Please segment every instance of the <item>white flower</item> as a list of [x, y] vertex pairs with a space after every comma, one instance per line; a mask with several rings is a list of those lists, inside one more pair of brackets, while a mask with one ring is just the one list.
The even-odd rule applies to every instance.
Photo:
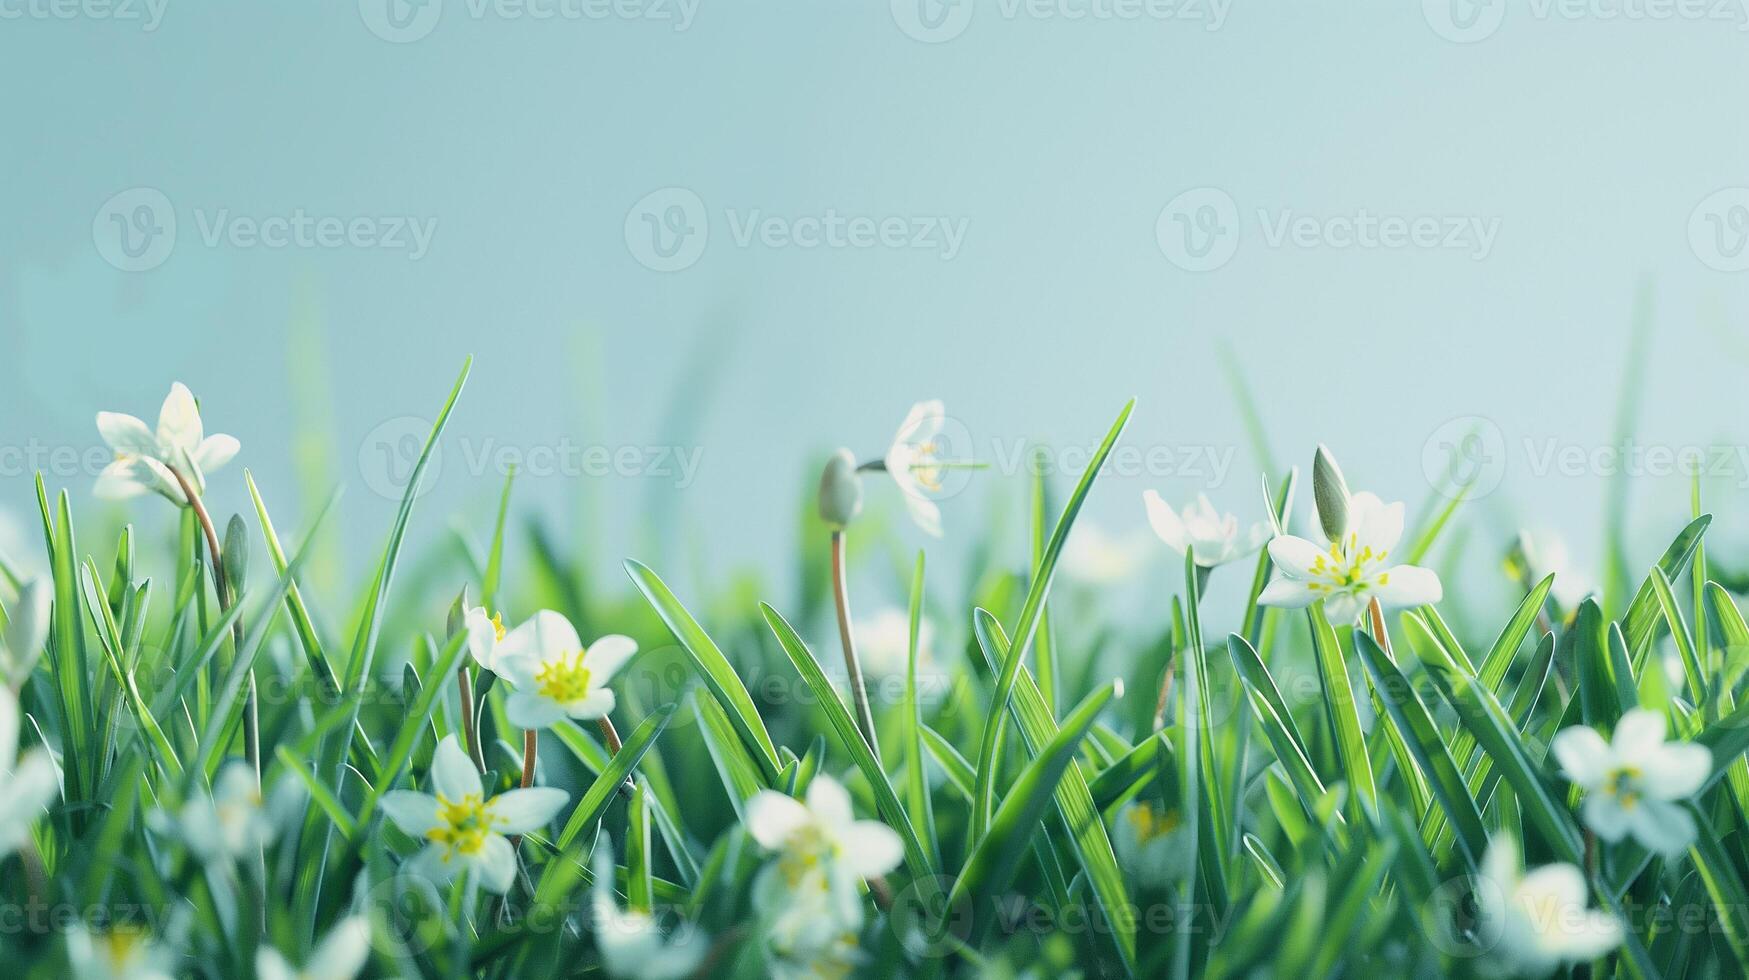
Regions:
[[100, 433], [117, 456], [99, 475], [94, 491], [100, 497], [123, 499], [149, 491], [159, 493], [180, 506], [188, 503], [175, 474], [180, 473], [199, 494], [205, 491], [205, 474], [226, 464], [240, 449], [237, 439], [223, 434], [205, 436], [196, 401], [186, 386], [177, 381], [162, 405], [155, 434], [140, 418], [120, 413], [99, 412], [95, 420]]
[[1166, 810], [1149, 801], [1137, 801], [1126, 806], [1119, 815], [1112, 840], [1120, 866], [1133, 871], [1140, 882], [1149, 887], [1160, 888], [1183, 879], [1194, 867], [1195, 856], [1189, 846], [1180, 813]]
[[0, 637], [0, 681], [14, 689], [22, 687], [41, 655], [48, 635], [52, 602], [52, 583], [39, 578], [34, 578], [20, 585], [17, 597], [6, 610], [8, 617], [4, 632]]
[[885, 468], [900, 488], [905, 505], [913, 521], [930, 536], [940, 537], [942, 533], [939, 508], [928, 494], [942, 491], [943, 484], [939, 445], [936, 440], [945, 419], [944, 404], [939, 400], [928, 400], [914, 405], [899, 428], [884, 458]]
[[10, 689], [0, 688], [0, 859], [27, 842], [34, 822], [59, 793], [60, 789], [55, 766], [45, 749], [34, 749], [22, 758], [16, 757], [21, 719], [17, 699]]
[[899, 835], [878, 820], [856, 820], [847, 791], [831, 777], [821, 772], [809, 783], [805, 804], [776, 791], [762, 790], [747, 802], [745, 820], [748, 831], [763, 848], [779, 853], [778, 861], [766, 869], [755, 884], [755, 906], [767, 916], [775, 946], [788, 952], [823, 949], [844, 931], [860, 928], [863, 916], [861, 881], [893, 871], [904, 857]]
[[1150, 525], [1162, 541], [1182, 556], [1188, 548], [1194, 549], [1195, 561], [1199, 566], [1210, 568], [1242, 558], [1255, 552], [1269, 540], [1272, 528], [1266, 523], [1256, 523], [1242, 531], [1236, 516], [1219, 514], [1205, 495], [1199, 494], [1196, 500], [1184, 507], [1181, 513], [1175, 513], [1157, 492], [1148, 489], [1143, 495]]
[[228, 763], [220, 772], [211, 795], [201, 794], [185, 803], [180, 814], [180, 832], [190, 849], [204, 861], [210, 863], [232, 861], [257, 853], [274, 838], [274, 827], [265, 807], [251, 767], [245, 762]]
[[452, 734], [438, 744], [428, 778], [434, 794], [395, 790], [384, 795], [382, 806], [389, 819], [405, 833], [429, 841], [424, 850], [412, 861], [416, 870], [440, 882], [460, 873], [472, 873], [487, 890], [503, 895], [509, 888], [516, 874], [516, 855], [506, 836], [530, 832], [545, 826], [570, 799], [566, 791], [545, 787], [516, 789], [486, 800], [479, 773]]
[[1569, 611], [1575, 609], [1585, 598], [1597, 592], [1596, 584], [1580, 569], [1573, 564], [1565, 540], [1550, 531], [1531, 532], [1526, 530], [1519, 533], [1518, 544], [1533, 578], [1538, 581], [1551, 574], [1556, 576], [1550, 591], [1560, 608]]
[[1385, 609], [1415, 606], [1436, 602], [1442, 597], [1442, 586], [1435, 572], [1419, 566], [1390, 564], [1391, 553], [1403, 536], [1404, 503], [1386, 504], [1369, 492], [1361, 492], [1348, 500], [1348, 527], [1340, 539], [1322, 547], [1301, 537], [1281, 534], [1269, 541], [1268, 552], [1279, 572], [1259, 597], [1260, 604], [1301, 609], [1322, 598], [1330, 621], [1339, 625], [1354, 622], [1375, 597]]
[[583, 721], [605, 717], [616, 707], [615, 693], [607, 686], [619, 669], [637, 653], [636, 642], [625, 636], [607, 634], [585, 648], [572, 624], [558, 612], [542, 610], [507, 634], [497, 647], [492, 668], [517, 689], [505, 702], [509, 721], [524, 729], [544, 729], [567, 717]]
[[68, 930], [66, 941], [68, 958], [72, 975], [79, 980], [172, 980], [176, 961], [172, 952], [155, 941], [145, 929], [136, 925], [124, 925], [102, 932], [93, 932], [81, 923]]
[[488, 615], [484, 607], [472, 607], [465, 612], [464, 621], [471, 656], [482, 669], [495, 672], [499, 649], [507, 634], [500, 613]]
[[1638, 708], [1628, 711], [1616, 725], [1611, 743], [1589, 727], [1573, 726], [1558, 732], [1550, 747], [1566, 778], [1586, 791], [1582, 811], [1586, 824], [1602, 838], [1613, 843], [1630, 834], [1644, 847], [1668, 855], [1679, 853], [1693, 841], [1696, 830], [1691, 814], [1675, 803], [1698, 791], [1712, 771], [1712, 754], [1705, 746], [1689, 743], [1665, 743], [1666, 722], [1663, 714]]
[[594, 862], [594, 880], [592, 899], [596, 945], [608, 974], [626, 980], [679, 980], [693, 974], [709, 950], [709, 939], [693, 924], [684, 922], [671, 937], [665, 937], [654, 917], [644, 911], [620, 909], [613, 894], [614, 863], [610, 845], [598, 848]]
[[1083, 520], [1076, 523], [1064, 546], [1058, 566], [1067, 578], [1092, 585], [1108, 585], [1128, 580], [1148, 562], [1152, 545], [1146, 531], [1136, 528], [1136, 533], [1117, 535], [1108, 532], [1096, 524]]
[[[904, 677], [908, 669], [910, 625], [909, 612], [889, 606], [855, 623], [853, 630], [864, 671], [872, 677]], [[932, 652], [935, 628], [925, 617], [919, 622], [918, 643], [919, 681], [921, 685], [924, 675], [933, 672]]]
[[788, 951], [773, 947], [778, 956], [769, 962], [769, 976], [774, 980], [842, 980], [851, 976], [867, 959], [858, 943], [854, 932], [839, 932], [823, 945], [811, 948]]
[[1548, 864], [1525, 874], [1516, 842], [1508, 836], [1491, 839], [1483, 860], [1475, 895], [1480, 916], [1478, 935], [1493, 942], [1494, 964], [1508, 974], [1543, 976], [1563, 962], [1582, 962], [1596, 958], [1615, 948], [1622, 940], [1622, 926], [1613, 916], [1587, 908], [1587, 888], [1580, 868], [1568, 863]]
[[263, 945], [258, 948], [256, 960], [257, 980], [353, 980], [368, 961], [370, 950], [370, 932], [368, 922], [363, 916], [353, 915], [338, 922], [317, 946], [303, 969], [295, 969], [285, 957], [270, 946]]

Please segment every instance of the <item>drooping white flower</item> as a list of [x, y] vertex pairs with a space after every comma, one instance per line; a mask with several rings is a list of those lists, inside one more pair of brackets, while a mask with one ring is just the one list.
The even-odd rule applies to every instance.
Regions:
[[1066, 542], [1059, 560], [1059, 567], [1066, 578], [1091, 585], [1108, 585], [1128, 580], [1147, 564], [1152, 546], [1146, 531], [1135, 527], [1135, 533], [1119, 535], [1108, 532], [1098, 524], [1083, 520], [1076, 523]]
[[1392, 565], [1391, 558], [1401, 539], [1404, 526], [1404, 503], [1386, 504], [1370, 492], [1360, 492], [1348, 499], [1346, 531], [1325, 547], [1294, 535], [1280, 534], [1269, 541], [1269, 554], [1279, 573], [1259, 596], [1260, 604], [1293, 608], [1305, 607], [1322, 598], [1329, 620], [1338, 625], [1354, 622], [1375, 597], [1385, 609], [1415, 606], [1436, 602], [1442, 597], [1442, 586], [1435, 572], [1415, 565]]
[[1597, 584], [1582, 570], [1574, 565], [1564, 539], [1551, 531], [1532, 532], [1525, 530], [1520, 532], [1518, 539], [1519, 547], [1530, 570], [1532, 579], [1538, 581], [1551, 574], [1556, 575], [1550, 591], [1560, 608], [1567, 611], [1573, 610], [1587, 597], [1597, 592]]
[[370, 951], [370, 931], [368, 921], [362, 916], [354, 915], [340, 920], [316, 947], [303, 969], [296, 969], [278, 950], [264, 944], [258, 948], [256, 960], [257, 980], [353, 980], [368, 962]]
[[464, 626], [471, 656], [482, 669], [495, 672], [499, 649], [507, 635], [501, 612], [489, 615], [484, 607], [472, 607], [464, 613]]
[[6, 609], [8, 619], [4, 632], [0, 637], [0, 681], [15, 690], [21, 688], [40, 658], [49, 631], [52, 602], [52, 583], [40, 578], [34, 578], [20, 585], [16, 598]]
[[1194, 867], [1195, 856], [1189, 845], [1185, 828], [1178, 812], [1165, 809], [1150, 800], [1131, 802], [1119, 814], [1111, 839], [1120, 866], [1133, 872], [1143, 885], [1153, 888], [1162, 888], [1187, 876]]
[[211, 795], [199, 794], [185, 803], [180, 812], [179, 832], [192, 852], [208, 863], [226, 862], [243, 859], [258, 852], [274, 838], [274, 828], [251, 768], [247, 763], [237, 761], [225, 765], [215, 781]]
[[747, 802], [745, 820], [748, 831], [761, 846], [778, 854], [778, 860], [764, 871], [755, 883], [755, 905], [766, 918], [775, 947], [790, 951], [824, 949], [843, 932], [859, 929], [863, 920], [861, 881], [893, 871], [904, 857], [899, 835], [880, 821], [856, 819], [848, 792], [831, 777], [821, 772], [809, 783], [805, 803], [774, 791], [762, 790]]
[[1689, 813], [1675, 802], [1691, 796], [1704, 784], [1712, 769], [1712, 754], [1706, 747], [1691, 743], [1666, 743], [1666, 720], [1662, 713], [1636, 708], [1625, 713], [1616, 726], [1610, 743], [1590, 727], [1573, 726], [1560, 731], [1551, 742], [1551, 751], [1561, 765], [1566, 778], [1586, 791], [1581, 811], [1586, 824], [1604, 840], [1614, 843], [1630, 835], [1646, 848], [1668, 855], [1679, 853], [1693, 842], [1697, 830]]
[[885, 470], [900, 488], [905, 506], [913, 521], [930, 536], [940, 537], [942, 532], [939, 508], [930, 495], [943, 489], [943, 470], [937, 438], [945, 420], [945, 409], [941, 400], [929, 400], [915, 404], [904, 419], [884, 457]]
[[401, 790], [387, 792], [381, 801], [385, 815], [404, 832], [429, 842], [413, 862], [415, 870], [441, 882], [462, 873], [472, 874], [486, 889], [503, 895], [516, 876], [516, 855], [506, 836], [531, 832], [545, 826], [569, 800], [569, 794], [556, 788], [538, 787], [511, 790], [487, 800], [479, 774], [454, 736], [446, 736], [437, 746], [428, 778], [433, 794]]
[[143, 927], [128, 924], [97, 933], [81, 923], [68, 930], [66, 937], [67, 954], [72, 975], [77, 980], [173, 980], [176, 957], [172, 951], [158, 942]]
[[622, 980], [677, 980], [692, 975], [710, 949], [708, 937], [692, 923], [686, 921], [670, 936], [665, 936], [659, 923], [647, 912], [620, 908], [613, 893], [614, 861], [610, 845], [604, 845], [595, 852], [592, 897], [596, 945], [608, 974]]
[[586, 647], [571, 622], [557, 612], [542, 610], [509, 632], [495, 648], [493, 669], [516, 688], [505, 704], [510, 722], [524, 729], [546, 728], [565, 718], [591, 720], [607, 716], [617, 704], [614, 692], [607, 686], [619, 669], [637, 653], [636, 642], [622, 635], [605, 635]]
[[1615, 948], [1622, 940], [1622, 924], [1611, 915], [1587, 908], [1587, 888], [1580, 868], [1564, 862], [1545, 865], [1525, 873], [1517, 844], [1510, 836], [1490, 839], [1475, 887], [1479, 938], [1491, 944], [1491, 964], [1508, 975], [1543, 977], [1560, 964], [1592, 960]]
[[182, 507], [188, 503], [175, 474], [181, 474], [198, 493], [205, 493], [205, 475], [227, 463], [241, 448], [234, 437], [222, 434], [206, 436], [195, 399], [187, 387], [177, 381], [163, 403], [155, 432], [136, 416], [100, 411], [95, 419], [99, 432], [117, 456], [99, 475], [94, 491], [100, 497], [123, 500], [149, 491], [159, 493]]
[[17, 699], [10, 689], [0, 687], [0, 859], [28, 841], [32, 826], [48, 804], [56, 798], [60, 790], [56, 769], [46, 749], [36, 748], [19, 759], [17, 750], [22, 717]]
[[1218, 513], [1205, 495], [1201, 494], [1180, 512], [1175, 512], [1156, 491], [1148, 490], [1143, 495], [1150, 525], [1159, 538], [1181, 556], [1190, 548], [1194, 550], [1195, 560], [1199, 566], [1210, 568], [1245, 557], [1255, 552], [1269, 540], [1272, 532], [1268, 523], [1256, 523], [1242, 530], [1236, 515]]

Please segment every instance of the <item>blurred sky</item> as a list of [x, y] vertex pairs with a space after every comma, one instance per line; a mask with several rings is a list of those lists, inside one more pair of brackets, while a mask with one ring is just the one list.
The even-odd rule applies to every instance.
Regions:
[[[592, 507], [605, 529], [590, 560], [604, 571], [652, 544], [623, 525], [662, 501], [661, 531], [706, 561], [790, 573], [795, 501], [818, 453], [841, 444], [875, 457], [914, 399], [945, 398], [965, 445], [998, 464], [945, 506], [951, 556], [1027, 441], [1088, 448], [1133, 394], [1135, 466], [1102, 484], [1088, 514], [1114, 532], [1141, 527], [1144, 487], [1260, 517], [1253, 455], [1219, 358], [1229, 346], [1256, 395], [1277, 458], [1305, 466], [1318, 440], [1334, 446], [1353, 484], [1417, 503], [1429, 492], [1424, 456], [1474, 428], [1490, 485], [1468, 518], [1489, 543], [1520, 521], [1564, 531], [1583, 560], [1596, 560], [1610, 438], [1638, 290], [1650, 295], [1641, 445], [1723, 447], [1712, 507], [1742, 542], [1749, 288], [1749, 135], [1736, 108], [1749, 85], [1749, 19], [1739, 7], [1629, 3], [1155, 2], [1140, 0], [714, 2], [710, 0], [457, 0], [202, 4], [170, 0], [0, 0], [0, 162], [0, 501], [33, 522], [32, 469], [88, 499], [92, 464], [51, 455], [97, 446], [91, 415], [101, 407], [153, 417], [171, 380], [185, 380], [203, 400], [210, 428], [236, 434], [282, 525], [309, 515], [295, 476], [298, 453], [333, 452], [314, 482], [345, 485], [338, 535], [360, 557], [378, 549], [394, 504], [381, 489], [416, 421], [432, 417], [467, 353], [477, 358], [417, 528], [435, 535], [457, 514], [484, 531], [505, 459], [523, 460], [520, 502], [555, 515]], [[1632, 514], [1644, 562], [1682, 522], [1688, 482], [1644, 456]], [[606, 464], [583, 447], [678, 448], [698, 465]], [[214, 477], [217, 510], [244, 507], [240, 466]], [[275, 221], [309, 220], [303, 239], [274, 239]]]

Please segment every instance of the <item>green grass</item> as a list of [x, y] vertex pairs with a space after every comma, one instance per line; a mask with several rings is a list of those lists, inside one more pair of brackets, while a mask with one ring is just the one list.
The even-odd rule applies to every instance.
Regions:
[[[0, 868], [0, 962], [11, 976], [64, 976], [72, 929], [145, 929], [178, 976], [251, 976], [263, 945], [301, 964], [338, 921], [361, 914], [373, 937], [364, 976], [495, 977], [605, 974], [590, 903], [599, 849], [611, 845], [617, 901], [708, 944], [707, 973], [761, 978], [773, 970], [760, 874], [771, 864], [743, 823], [764, 790], [799, 797], [824, 774], [848, 788], [858, 818], [888, 825], [902, 854], [891, 873], [859, 885], [858, 976], [1479, 976], [1496, 952], [1487, 935], [1470, 932], [1471, 886], [1491, 837], [1517, 837], [1530, 865], [1566, 861], [1582, 868], [1590, 906], [1621, 917], [1625, 942], [1595, 962], [1561, 968], [1576, 976], [1737, 976], [1749, 969], [1749, 702], [1749, 635], [1731, 583], [1709, 580], [1707, 558], [1740, 568], [1723, 547], [1701, 548], [1711, 520], [1700, 511], [1652, 515], [1676, 532], [1662, 553], [1632, 555], [1618, 488], [1612, 488], [1607, 601], [1557, 609], [1548, 579], [1490, 583], [1517, 594], [1498, 622], [1469, 621], [1443, 605], [1404, 610], [1370, 630], [1256, 602], [1276, 571], [1262, 555], [1212, 571], [1232, 605], [1204, 601], [1211, 574], [1189, 562], [1128, 621], [1114, 621], [1098, 587], [1058, 579], [1058, 562], [1087, 500], [1128, 492], [1101, 481], [1098, 463], [1121, 439], [1135, 403], [1119, 406], [1092, 463], [1073, 485], [981, 472], [982, 492], [1028, 503], [1027, 527], [978, 522], [968, 493], [947, 528], [971, 566], [950, 579], [875, 512], [858, 520], [850, 577], [888, 581], [910, 624], [901, 672], [874, 697], [879, 745], [867, 742], [840, 682], [824, 531], [803, 494], [796, 594], [781, 594], [740, 573], [681, 592], [632, 555], [624, 579], [595, 577], [561, 532], [516, 507], [514, 478], [493, 488], [491, 509], [459, 517], [483, 550], [413, 547], [446, 523], [407, 494], [350, 597], [324, 507], [303, 527], [276, 522], [269, 508], [296, 490], [259, 485], [241, 466], [209, 477], [247, 491], [249, 511], [231, 520], [226, 570], [245, 583], [235, 605], [221, 600], [192, 518], [162, 541], [130, 528], [97, 541], [84, 487], [37, 487], [53, 610], [35, 668], [20, 690], [23, 748], [53, 751], [63, 789]], [[463, 593], [516, 623], [542, 607], [567, 614], [584, 635], [629, 634], [641, 652], [615, 681], [617, 753], [593, 722], [563, 723], [540, 734], [536, 782], [569, 795], [550, 824], [516, 839], [517, 878], [502, 898], [459, 883], [433, 886], [404, 866], [423, 844], [384, 819], [395, 790], [431, 791], [433, 750], [446, 735], [464, 736], [461, 686], [472, 693], [488, 797], [516, 785], [525, 764], [523, 734], [505, 719], [506, 684], [473, 668], [466, 636], [443, 613]], [[1663, 855], [1595, 839], [1547, 747], [1556, 730], [1579, 723], [1606, 729], [1636, 705], [1667, 714], [1672, 735], [1711, 749], [1709, 782], [1685, 805], [1700, 829], [1686, 853]], [[273, 841], [241, 860], [204, 863], [177, 830], [185, 806], [205, 799], [222, 767], [243, 758], [251, 678], [259, 699], [262, 779]], [[1468, 514], [1460, 493], [1404, 533], [1413, 555], [1437, 558]], [[1294, 531], [1317, 534], [1311, 515], [1293, 512], [1296, 473], [1279, 474], [1238, 510], [1268, 502]], [[1133, 850], [1138, 807], [1178, 827], [1149, 858]], [[466, 368], [435, 407], [427, 454], [465, 402]], [[1245, 403], [1252, 439], [1264, 446], [1261, 411]], [[127, 513], [169, 505], [143, 497]], [[925, 621], [939, 642], [920, 649]]]

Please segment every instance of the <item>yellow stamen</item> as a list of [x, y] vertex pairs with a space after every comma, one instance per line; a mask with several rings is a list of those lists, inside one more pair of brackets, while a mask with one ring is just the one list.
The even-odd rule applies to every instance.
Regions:
[[562, 655], [541, 665], [535, 676], [536, 687], [541, 695], [562, 704], [582, 699], [590, 693], [590, 671], [583, 663], [588, 650], [579, 650], [571, 655]]
[[492, 830], [493, 817], [480, 794], [468, 794], [456, 802], [438, 795], [438, 819], [441, 824], [426, 833], [427, 839], [444, 847], [443, 860], [447, 863], [454, 855], [472, 856], [481, 852]]

